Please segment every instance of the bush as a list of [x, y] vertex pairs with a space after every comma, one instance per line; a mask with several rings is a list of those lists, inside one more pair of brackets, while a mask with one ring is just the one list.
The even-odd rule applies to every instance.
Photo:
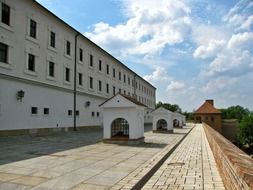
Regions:
[[251, 113], [243, 117], [239, 125], [238, 131], [237, 138], [239, 142], [239, 144], [243, 145], [247, 144], [249, 145], [253, 143], [253, 114]]

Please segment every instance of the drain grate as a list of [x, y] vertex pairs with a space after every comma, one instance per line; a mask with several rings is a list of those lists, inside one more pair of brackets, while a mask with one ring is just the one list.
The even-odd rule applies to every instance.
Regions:
[[169, 163], [166, 165], [171, 166], [182, 166], [186, 164], [182, 162], [175, 162], [173, 163]]

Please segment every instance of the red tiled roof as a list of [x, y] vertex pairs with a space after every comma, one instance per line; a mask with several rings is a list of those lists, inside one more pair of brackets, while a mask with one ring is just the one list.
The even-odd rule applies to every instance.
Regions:
[[220, 114], [221, 112], [220, 110], [216, 109], [213, 105], [208, 102], [204, 102], [194, 113], [195, 114], [211, 114], [215, 113], [216, 114]]
[[116, 94], [110, 98], [106, 100], [106, 101], [99, 105], [99, 108], [101, 106], [113, 98], [117, 95], [118, 95], [118, 94], [122, 96], [128, 100], [135, 104], [143, 107], [147, 107], [147, 106], [138, 101], [132, 97], [124, 94], [118, 93]]

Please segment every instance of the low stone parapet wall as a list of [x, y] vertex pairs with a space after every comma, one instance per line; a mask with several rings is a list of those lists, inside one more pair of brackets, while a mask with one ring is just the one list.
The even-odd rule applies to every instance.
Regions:
[[213, 129], [211, 127], [204, 123], [203, 126], [209, 143], [215, 158], [217, 165], [225, 186], [229, 190], [248, 190], [253, 189], [253, 159], [238, 148], [220, 134]]

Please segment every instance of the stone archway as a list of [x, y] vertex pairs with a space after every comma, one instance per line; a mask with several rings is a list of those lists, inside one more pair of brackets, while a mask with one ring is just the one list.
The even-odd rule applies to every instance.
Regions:
[[123, 118], [118, 118], [114, 120], [113, 121], [111, 125], [111, 138], [124, 138], [129, 139], [129, 124], [127, 120]]
[[177, 119], [174, 119], [173, 122], [173, 127], [179, 127], [180, 123], [181, 122]]
[[158, 131], [161, 130], [167, 130], [168, 125], [166, 120], [162, 119], [159, 119], [157, 122], [156, 127], [157, 125], [157, 129]]

